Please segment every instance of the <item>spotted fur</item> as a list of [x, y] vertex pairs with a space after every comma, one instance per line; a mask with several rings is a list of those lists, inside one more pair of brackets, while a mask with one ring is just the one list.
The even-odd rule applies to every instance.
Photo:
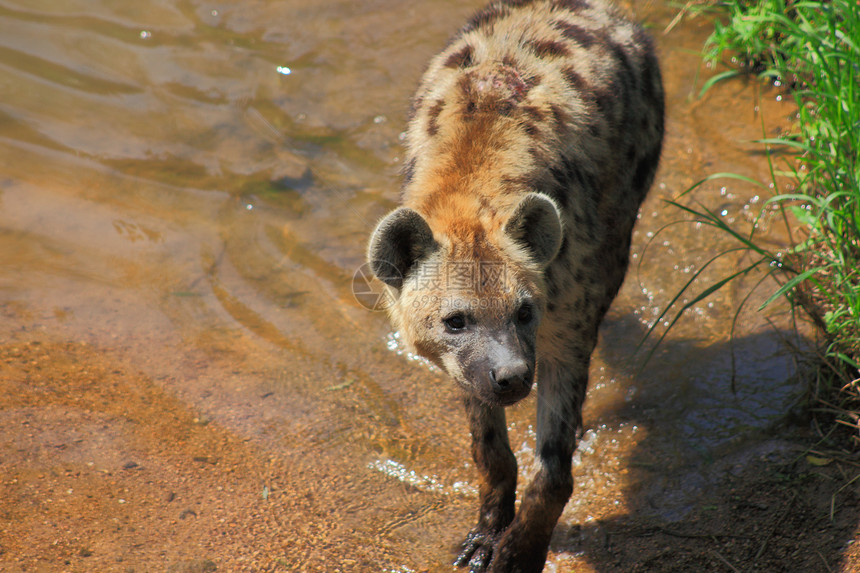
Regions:
[[[588, 378], [588, 368], [600, 323], [623, 282], [628, 262], [631, 235], [639, 207], [653, 181], [662, 145], [664, 104], [659, 68], [650, 37], [601, 0], [509, 0], [494, 2], [476, 14], [430, 64], [414, 99], [407, 136], [401, 207], [382, 220], [370, 240], [369, 259], [376, 275], [390, 286], [395, 300], [389, 310], [393, 324], [416, 351], [437, 363], [464, 388], [474, 458], [481, 475], [479, 523], [466, 538], [456, 564], [478, 571], [540, 571], [545, 561], [550, 535], [573, 489], [571, 464]], [[538, 379], [537, 470], [515, 513], [516, 463], [507, 440], [504, 407], [528, 394], [534, 379]]]

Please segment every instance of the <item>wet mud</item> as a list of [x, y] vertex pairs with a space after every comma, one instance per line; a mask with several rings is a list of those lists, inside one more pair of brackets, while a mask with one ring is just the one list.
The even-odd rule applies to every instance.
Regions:
[[[127, 3], [3, 0], [0, 8], [0, 571], [21, 571], [450, 571], [455, 548], [476, 517], [476, 482], [458, 390], [439, 372], [405, 353], [381, 312], [371, 312], [352, 294], [368, 235], [377, 219], [396, 204], [407, 103], [426, 62], [481, 2], [303, 1], [200, 2], [192, 0]], [[753, 140], [786, 128], [793, 110], [777, 93], [735, 81], [697, 98], [704, 76], [697, 53], [709, 29], [704, 21], [684, 21], [665, 34], [674, 9], [656, 1], [634, 7], [658, 40], [668, 96], [667, 142], [661, 168], [636, 230], [632, 270], [608, 316], [593, 363], [583, 438], [574, 463], [575, 492], [554, 534], [546, 571], [857, 571], [860, 492], [850, 467], [810, 464], [805, 455], [816, 439], [798, 410], [805, 390], [789, 346], [807, 344], [784, 307], [765, 316], [754, 311], [769, 294], [756, 274], [692, 306], [643, 367], [639, 342], [675, 294], [716, 253], [734, 247], [726, 237], [691, 223], [666, 202], [709, 173], [731, 171], [768, 182], [768, 163]], [[738, 225], [749, 225], [773, 190], [717, 180], [686, 196]], [[509, 410], [510, 433], [524, 483], [533, 466], [533, 397]], [[692, 287], [695, 294], [749, 262], [729, 255], [709, 265]], [[773, 220], [773, 243], [786, 241]]]

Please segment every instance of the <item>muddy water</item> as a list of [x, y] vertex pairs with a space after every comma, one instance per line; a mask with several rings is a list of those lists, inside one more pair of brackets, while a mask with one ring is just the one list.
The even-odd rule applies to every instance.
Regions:
[[[294, 504], [267, 523], [276, 529], [277, 545], [217, 541], [218, 523], [202, 533], [208, 545], [149, 537], [135, 544], [142, 532], [89, 528], [102, 551], [53, 562], [48, 549], [27, 552], [15, 539], [42, 526], [16, 506], [1, 515], [0, 563], [23, 570], [51, 570], [119, 567], [120, 556], [145, 572], [185, 558], [209, 558], [226, 571], [253, 560], [261, 570], [447, 570], [452, 548], [474, 518], [476, 480], [457, 392], [442, 375], [404, 353], [382, 314], [365, 311], [350, 291], [372, 224], [396, 203], [406, 104], [426, 61], [481, 2], [433, 2], [261, 0], [229, 2], [145, 0], [133, 3], [33, 0], [2, 0], [0, 7], [0, 338], [5, 357], [0, 460], [5, 499], [25, 500], [43, 473], [90, 467], [109, 473], [130, 456], [162, 451], [158, 434], [131, 444], [126, 424], [157, 427], [160, 404], [225, 435], [237, 458], [250, 449], [265, 462], [243, 485], [264, 503]], [[613, 516], [640, 513], [680, 519], [738, 451], [771, 431], [799, 393], [790, 356], [783, 352], [788, 320], [777, 313], [769, 324], [753, 311], [741, 312], [730, 341], [735, 309], [761, 274], [698, 303], [674, 327], [641, 373], [631, 354], [660, 311], [713, 254], [733, 246], [725, 237], [690, 224], [671, 224], [685, 217], [666, 203], [708, 172], [731, 171], [766, 180], [767, 165], [750, 141], [783, 125], [791, 110], [769, 93], [735, 83], [696, 99], [703, 75], [696, 53], [707, 32], [702, 22], [686, 22], [663, 34], [674, 13], [662, 4], [648, 3], [637, 10], [659, 39], [668, 96], [668, 134], [662, 167], [637, 229], [631, 273], [607, 320], [595, 358], [583, 440], [575, 461], [576, 492], [559, 526], [547, 570], [597, 567], [580, 548]], [[740, 224], [756, 215], [771, 191], [731, 182], [710, 184], [687, 197]], [[145, 381], [155, 398], [116, 391], [92, 402], [52, 402], [75, 370], [89, 376], [76, 393], [98, 392], [128, 375]], [[533, 461], [533, 399], [509, 411], [512, 440], [525, 478]], [[698, 292], [745, 262], [728, 257], [712, 264], [692, 287]], [[70, 545], [75, 516], [64, 516], [38, 542]], [[69, 445], [58, 459], [44, 454], [61, 436]], [[33, 398], [35, 370], [44, 374], [48, 390]], [[94, 510], [83, 518], [97, 522], [116, 510]], [[746, 303], [752, 310], [766, 297], [767, 285]], [[122, 551], [108, 543], [113, 535], [126, 537]], [[228, 506], [226, 519], [251, 520]], [[191, 488], [206, 499], [210, 481]]]

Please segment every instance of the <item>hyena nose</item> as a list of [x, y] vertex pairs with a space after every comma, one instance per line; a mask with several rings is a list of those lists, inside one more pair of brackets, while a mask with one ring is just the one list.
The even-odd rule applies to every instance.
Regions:
[[490, 370], [489, 375], [493, 390], [497, 395], [522, 394], [525, 390], [526, 394], [530, 388], [531, 384], [528, 365], [523, 362], [515, 365], [499, 367]]

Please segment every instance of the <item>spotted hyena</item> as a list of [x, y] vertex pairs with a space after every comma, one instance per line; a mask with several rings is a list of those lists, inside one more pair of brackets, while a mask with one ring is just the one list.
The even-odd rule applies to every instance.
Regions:
[[[402, 191], [403, 205], [382, 219], [370, 239], [368, 259], [376, 276], [392, 288], [391, 320], [411, 348], [436, 363], [463, 388], [472, 438], [472, 453], [481, 476], [479, 513], [477, 526], [467, 535], [456, 563], [476, 571], [541, 571], [552, 531], [573, 489], [571, 465], [586, 390], [590, 357], [598, 336], [598, 326], [623, 282], [637, 210], [652, 182], [661, 151], [664, 106], [661, 80], [651, 38], [600, 0], [509, 0], [494, 2], [474, 16], [441, 54], [432, 60], [414, 99], [406, 141], [407, 150]], [[537, 471], [515, 511], [516, 461], [508, 443], [504, 407], [525, 398], [537, 379]]]

